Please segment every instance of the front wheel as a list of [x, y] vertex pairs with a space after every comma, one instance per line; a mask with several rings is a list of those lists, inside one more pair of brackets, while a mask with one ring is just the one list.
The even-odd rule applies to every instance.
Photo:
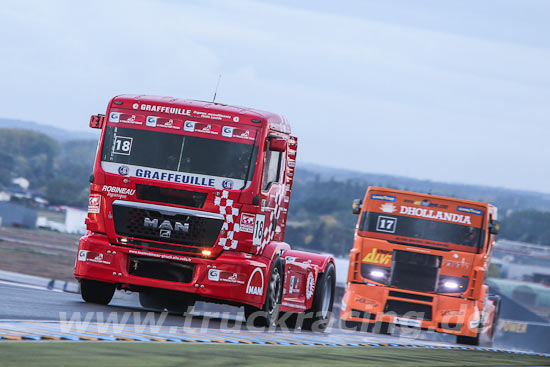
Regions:
[[317, 281], [314, 292], [314, 297], [312, 307], [308, 312], [313, 312], [313, 317], [309, 317], [304, 320], [302, 329], [314, 331], [324, 332], [328, 326], [332, 315], [335, 289], [335, 269], [333, 264], [329, 263], [326, 268], [324, 273], [320, 274]]
[[247, 305], [244, 306], [245, 316], [247, 323], [250, 322], [255, 326], [259, 326], [268, 327], [276, 324], [278, 317], [279, 309], [281, 301], [283, 284], [282, 273], [283, 266], [280, 258], [276, 258], [273, 264], [267, 286], [266, 297], [264, 305], [262, 309]]
[[106, 305], [110, 302], [114, 294], [115, 288], [115, 284], [86, 279], [82, 279], [80, 282], [81, 294], [82, 299], [87, 302], [99, 304]]
[[479, 332], [475, 337], [464, 336], [462, 335], [457, 335], [456, 339], [456, 343], [459, 344], [470, 345], [475, 346], [479, 346], [480, 338]]

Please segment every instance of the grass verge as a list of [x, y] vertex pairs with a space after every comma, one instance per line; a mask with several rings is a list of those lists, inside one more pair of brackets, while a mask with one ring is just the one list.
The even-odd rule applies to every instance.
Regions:
[[3, 367], [16, 366], [53, 366], [58, 367], [69, 366], [74, 367], [95, 365], [112, 367], [125, 366], [181, 366], [185, 365], [208, 366], [278, 366], [423, 366], [535, 366], [550, 365], [550, 358], [493, 352], [428, 349], [397, 348], [347, 347], [319, 347], [205, 344], [148, 343], [64, 342], [1, 342], [0, 347], [0, 363]]

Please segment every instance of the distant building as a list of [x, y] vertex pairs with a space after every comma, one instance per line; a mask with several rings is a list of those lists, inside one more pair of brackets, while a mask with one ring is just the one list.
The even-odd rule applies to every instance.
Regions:
[[31, 228], [36, 228], [37, 216], [36, 211], [21, 205], [10, 202], [4, 201], [0, 201], [0, 225], [5, 226], [9, 226]]
[[84, 234], [86, 231], [85, 220], [87, 216], [87, 211], [69, 207], [65, 207], [65, 232], [69, 233], [78, 234]]

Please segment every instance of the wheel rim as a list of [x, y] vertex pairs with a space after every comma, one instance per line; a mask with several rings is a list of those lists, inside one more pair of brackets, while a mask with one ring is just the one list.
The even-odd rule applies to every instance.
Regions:
[[329, 277], [325, 283], [325, 289], [323, 293], [323, 296], [321, 305], [321, 309], [322, 317], [326, 319], [328, 316], [329, 311], [330, 313], [330, 305], [332, 296], [331, 277]]
[[281, 289], [280, 279], [281, 279], [278, 268], [275, 268], [272, 273], [270, 278], [269, 287], [269, 294], [267, 311], [270, 316], [274, 313], [276, 305], [277, 305], [280, 291]]

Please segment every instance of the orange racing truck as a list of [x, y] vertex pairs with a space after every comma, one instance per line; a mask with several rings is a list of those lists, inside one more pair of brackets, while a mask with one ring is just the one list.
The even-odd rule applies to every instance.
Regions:
[[342, 328], [360, 329], [389, 334], [395, 325], [431, 330], [456, 335], [457, 343], [478, 345], [482, 333], [492, 340], [498, 315], [500, 301], [498, 296], [489, 296], [488, 287], [484, 283], [495, 238], [498, 231], [497, 208], [489, 204], [424, 194], [374, 187], [369, 187], [363, 200], [354, 200], [352, 211], [356, 214], [360, 214], [356, 228], [353, 248], [350, 253], [350, 261], [345, 294], [343, 298], [340, 318]]
[[280, 115], [254, 109], [199, 101], [154, 96], [124, 95], [112, 98], [104, 115], [92, 115], [90, 127], [102, 129], [91, 181], [86, 234], [80, 239], [74, 276], [80, 281], [82, 298], [88, 302], [108, 304], [116, 288], [138, 292], [141, 305], [147, 308], [182, 313], [197, 300], [244, 306], [247, 321], [266, 326], [275, 324], [279, 310], [287, 314], [312, 315], [301, 319], [303, 328], [324, 330], [331, 315], [335, 283], [334, 259], [329, 256], [293, 250], [283, 241], [296, 159], [297, 139], [291, 135], [289, 123]]

